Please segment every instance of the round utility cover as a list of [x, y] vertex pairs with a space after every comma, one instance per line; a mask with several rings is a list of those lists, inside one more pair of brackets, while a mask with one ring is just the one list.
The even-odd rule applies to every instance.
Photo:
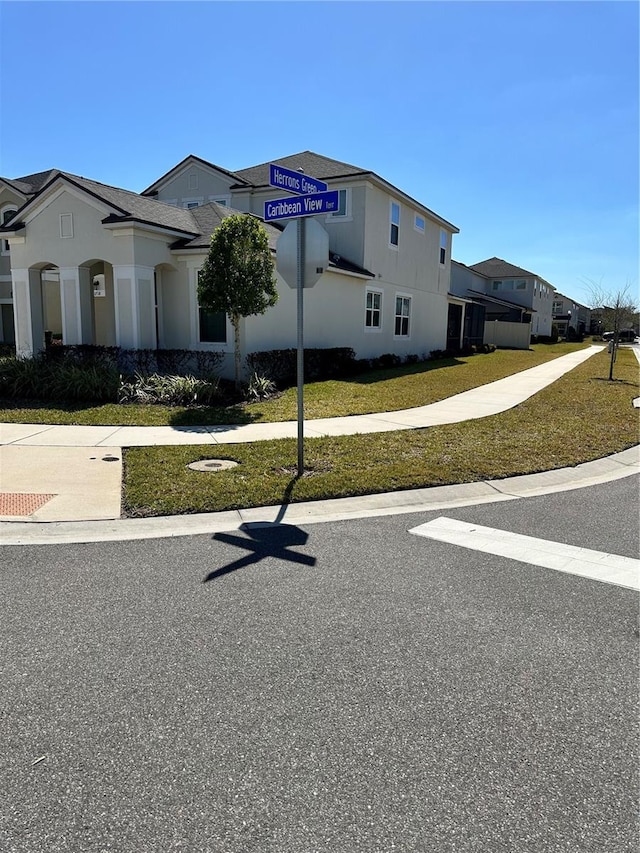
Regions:
[[207, 460], [201, 460], [188, 465], [189, 468], [196, 471], [213, 473], [233, 468], [237, 466], [237, 462], [229, 460], [211, 459]]

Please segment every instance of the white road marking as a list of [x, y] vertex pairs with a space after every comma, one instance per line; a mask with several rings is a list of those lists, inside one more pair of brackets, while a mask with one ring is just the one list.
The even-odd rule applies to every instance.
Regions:
[[470, 549], [501, 556], [530, 564], [634, 589], [640, 589], [640, 560], [528, 536], [442, 517], [408, 530], [413, 534], [449, 543]]

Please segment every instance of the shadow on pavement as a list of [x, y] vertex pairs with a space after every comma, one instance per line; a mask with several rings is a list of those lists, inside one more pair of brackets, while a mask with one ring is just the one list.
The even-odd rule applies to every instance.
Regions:
[[270, 523], [244, 523], [240, 529], [246, 536], [223, 533], [214, 534], [213, 539], [245, 550], [247, 553], [228, 565], [212, 571], [204, 578], [203, 584], [237, 570], [259, 562], [270, 557], [313, 567], [316, 563], [315, 557], [289, 550], [293, 546], [307, 544], [308, 534], [296, 526], [276, 522]]

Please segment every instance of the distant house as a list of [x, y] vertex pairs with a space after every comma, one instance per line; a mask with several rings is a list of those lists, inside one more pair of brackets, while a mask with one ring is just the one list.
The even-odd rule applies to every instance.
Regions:
[[[55, 170], [12, 180], [0, 180], [0, 209], [4, 221], [0, 278], [1, 340], [15, 340], [17, 354], [26, 355], [42, 350], [45, 329], [59, 335], [65, 344], [90, 343], [129, 348], [181, 348], [224, 352], [226, 373], [232, 370], [233, 338], [228, 318], [204, 313], [197, 304], [197, 276], [207, 254], [211, 232], [229, 212], [239, 211], [262, 217], [265, 201], [288, 194], [268, 185], [268, 162], [234, 173], [192, 155], [184, 159], [140, 194]], [[385, 353], [420, 354], [446, 347], [448, 307], [457, 299], [450, 292], [451, 249], [455, 226], [374, 173], [307, 151], [271, 162], [317, 177], [339, 192], [340, 208], [331, 215], [317, 217], [328, 233], [330, 250], [327, 267], [316, 286], [305, 291], [305, 345], [309, 347], [350, 346], [363, 358]], [[279, 302], [264, 315], [245, 319], [241, 331], [242, 353], [296, 346], [296, 293], [278, 276]], [[272, 251], [286, 222], [266, 224]]]
[[559, 335], [566, 338], [571, 336], [571, 329], [575, 333], [580, 335], [590, 331], [591, 313], [589, 308], [581, 304], [559, 292], [554, 293], [552, 309], [553, 317], [553, 321], [558, 329]]
[[496, 257], [469, 266], [452, 261], [451, 290], [453, 295], [465, 301], [463, 339], [469, 343], [494, 343], [500, 346], [527, 348], [532, 335], [550, 335], [552, 326], [552, 308], [554, 287], [536, 274]]

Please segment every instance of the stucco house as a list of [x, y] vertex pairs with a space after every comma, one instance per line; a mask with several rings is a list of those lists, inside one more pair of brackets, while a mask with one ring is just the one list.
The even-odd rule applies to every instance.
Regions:
[[552, 305], [553, 321], [556, 325], [561, 336], [566, 337], [571, 334], [568, 329], [573, 329], [578, 335], [590, 331], [591, 311], [588, 307], [581, 304], [559, 292], [555, 292]]
[[[197, 276], [206, 256], [212, 231], [233, 210], [262, 217], [265, 201], [287, 194], [268, 185], [268, 162], [233, 173], [190, 154], [140, 194], [55, 170], [14, 180], [0, 179], [3, 251], [0, 273], [1, 339], [15, 339], [17, 353], [24, 356], [42, 350], [45, 330], [60, 334], [65, 344], [89, 343], [132, 348], [214, 349], [225, 353], [223, 372], [232, 372], [233, 335], [227, 317], [205, 315], [197, 305]], [[305, 347], [350, 346], [360, 358], [391, 352], [401, 355], [443, 349], [446, 341], [452, 238], [459, 229], [374, 173], [308, 151], [270, 162], [322, 179], [339, 192], [340, 206], [334, 214], [317, 217], [329, 235], [329, 263], [316, 286], [305, 290]], [[242, 353], [296, 346], [296, 294], [278, 275], [279, 302], [264, 315], [245, 319], [241, 331]], [[265, 223], [273, 252], [284, 223]]]
[[464, 302], [464, 334], [466, 342], [473, 343], [481, 342], [517, 348], [528, 348], [532, 335], [550, 335], [553, 321], [553, 296], [556, 288], [538, 275], [494, 256], [484, 261], [468, 266], [452, 260], [451, 275], [451, 293]]

